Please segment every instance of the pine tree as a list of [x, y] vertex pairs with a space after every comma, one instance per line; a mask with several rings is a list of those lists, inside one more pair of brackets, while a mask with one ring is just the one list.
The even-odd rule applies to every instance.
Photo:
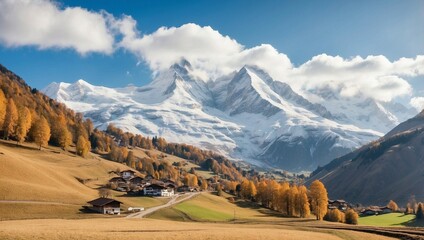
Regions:
[[7, 100], [5, 96], [3, 91], [0, 88], [0, 130], [2, 129], [4, 124], [6, 113]]
[[327, 211], [328, 202], [328, 198], [327, 191], [323, 183], [318, 180], [316, 180], [311, 184], [310, 189], [311, 204], [313, 212], [316, 216], [317, 220], [322, 220], [325, 215]]
[[39, 147], [39, 150], [41, 150], [41, 147], [47, 145], [50, 138], [50, 127], [46, 119], [42, 116], [41, 116], [39, 120], [35, 122], [34, 126], [33, 127], [33, 138], [35, 142]]
[[26, 140], [25, 139], [31, 127], [32, 120], [30, 110], [26, 107], [22, 108], [19, 111], [18, 123], [16, 129], [16, 133], [17, 143], [21, 143]]
[[6, 114], [4, 122], [4, 128], [3, 126], [4, 132], [4, 139], [8, 139], [9, 137], [10, 136], [15, 134], [16, 127], [18, 123], [18, 112], [15, 104], [12, 98], [11, 97], [8, 101], [6, 109]]

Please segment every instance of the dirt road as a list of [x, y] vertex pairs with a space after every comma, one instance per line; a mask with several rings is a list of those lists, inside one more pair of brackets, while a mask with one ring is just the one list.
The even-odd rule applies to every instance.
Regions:
[[[127, 218], [142, 218], [157, 211], [161, 209], [166, 208], [171, 206], [182, 202], [192, 198], [193, 197], [199, 194], [199, 192], [194, 192], [196, 193], [187, 193], [183, 195], [178, 195], [180, 194], [175, 195], [165, 204], [158, 206], [150, 208], [146, 210], [130, 214], [125, 217]], [[179, 196], [182, 196], [182, 198], [178, 200], [177, 200]]]

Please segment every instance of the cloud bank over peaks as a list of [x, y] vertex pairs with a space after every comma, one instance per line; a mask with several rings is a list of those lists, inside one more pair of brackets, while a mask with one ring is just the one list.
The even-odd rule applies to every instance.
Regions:
[[412, 87], [404, 77], [412, 77], [423, 76], [424, 60], [424, 56], [418, 56], [414, 59], [410, 58], [402, 58], [396, 61], [390, 62], [385, 56], [369, 56], [365, 58], [357, 56], [350, 59], [345, 59], [339, 56], [330, 56], [325, 54], [321, 54], [312, 58], [312, 59], [298, 67], [293, 69], [291, 73], [289, 82], [296, 90], [304, 92], [310, 92], [319, 89], [330, 89], [342, 97], [352, 97], [362, 95], [381, 101], [390, 101], [396, 97], [412, 95], [413, 91]]
[[[245, 65], [256, 65], [266, 70], [271, 74], [277, 76], [282, 76], [288, 69], [292, 68], [292, 64], [287, 56], [279, 52], [269, 44], [264, 44], [251, 48], [246, 48], [235, 40], [227, 36], [223, 36], [217, 31], [208, 26], [202, 27], [193, 23], [185, 24], [179, 27], [162, 27], [151, 34], [140, 36], [136, 28], [136, 22], [131, 19], [124, 19], [117, 24], [120, 28], [124, 38], [118, 45], [129, 50], [145, 61], [154, 72], [157, 72], [168, 68], [175, 63], [180, 62], [182, 58], [190, 62], [195, 70], [195, 74], [200, 78], [204, 80], [214, 79], [231, 72], [237, 70]], [[130, 22], [133, 26], [130, 28]]]
[[385, 56], [374, 56], [345, 58], [323, 54], [315, 56], [300, 66], [294, 66], [288, 56], [268, 44], [263, 44], [249, 48], [241, 44], [231, 37], [224, 35], [208, 26], [202, 26], [192, 23], [185, 24], [179, 27], [161, 27], [152, 33], [144, 34], [137, 28], [137, 21], [130, 16], [124, 15], [116, 17], [105, 11], [92, 11], [78, 7], [63, 7], [55, 2], [47, 0], [0, 0], [0, 43], [8, 47], [34, 46], [40, 49], [72, 49], [82, 55], [92, 53], [111, 54], [119, 49], [123, 49], [132, 53], [147, 64], [153, 72], [157, 73], [184, 59], [188, 60], [192, 66], [191, 74], [195, 77], [206, 81], [215, 80], [222, 76], [238, 70], [245, 65], [254, 65], [266, 71], [273, 79], [289, 83], [296, 91], [313, 101], [326, 101], [316, 93], [325, 92], [341, 98], [349, 98], [353, 97], [370, 98], [386, 102], [403, 96], [416, 97], [410, 101], [411, 106], [418, 108], [421, 96], [414, 96], [415, 91], [406, 79], [424, 76], [424, 55], [419, 55], [414, 58], [403, 58], [393, 61], [388, 60]]

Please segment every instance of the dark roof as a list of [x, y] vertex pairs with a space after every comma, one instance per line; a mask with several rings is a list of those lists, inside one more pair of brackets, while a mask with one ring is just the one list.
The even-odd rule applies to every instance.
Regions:
[[121, 181], [125, 182], [125, 179], [121, 177], [114, 177], [110, 179], [109, 182], [112, 182]]
[[146, 186], [146, 188], [161, 189], [165, 189], [166, 187], [162, 185], [154, 184], [150, 184], [152, 185]]
[[110, 203], [114, 202], [123, 203], [121, 202], [113, 199], [107, 198], [97, 198], [97, 199], [87, 202], [88, 203], [94, 206], [103, 206]]

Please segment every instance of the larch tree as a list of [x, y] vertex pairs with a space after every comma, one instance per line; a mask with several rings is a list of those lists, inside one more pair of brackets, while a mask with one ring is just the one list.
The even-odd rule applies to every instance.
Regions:
[[0, 88], [0, 129], [4, 128], [3, 127], [6, 114], [7, 99], [6, 98], [3, 91]]
[[321, 181], [317, 180], [315, 180], [310, 186], [310, 190], [311, 206], [317, 220], [322, 220], [325, 215], [327, 211], [328, 203], [328, 198], [327, 191], [324, 185]]
[[66, 150], [72, 143], [72, 134], [65, 125], [60, 131], [59, 133], [58, 140], [59, 146], [64, 150]]
[[310, 208], [307, 194], [307, 190], [305, 186], [301, 185], [303, 186], [299, 186], [298, 191], [299, 189], [299, 198], [298, 198], [300, 209], [299, 208], [299, 213], [300, 217], [305, 218], [307, 218], [310, 214]]
[[11, 135], [15, 134], [16, 127], [18, 123], [18, 111], [16, 106], [12, 98], [9, 98], [7, 103], [6, 110], [6, 114], [4, 122], [4, 128], [3, 126], [4, 132], [4, 139], [8, 139], [10, 135]]
[[24, 142], [31, 127], [32, 119], [31, 114], [28, 108], [26, 107], [22, 108], [19, 111], [18, 123], [16, 127], [15, 133], [17, 140], [17, 142], [18, 144]]
[[398, 211], [398, 207], [397, 203], [392, 200], [391, 199], [387, 205], [388, 209], [389, 208], [394, 212]]
[[135, 158], [133, 151], [129, 151], [127, 156], [126, 161], [127, 166], [132, 166], [130, 167], [134, 166], [133, 168], [135, 168]]
[[202, 181], [201, 188], [203, 190], [207, 190], [208, 186], [207, 182], [204, 178]]
[[35, 124], [33, 126], [33, 138], [35, 142], [39, 147], [39, 150], [41, 150], [41, 147], [47, 145], [51, 135], [50, 132], [50, 127], [46, 119], [42, 116], [35, 122]]
[[78, 138], [78, 139], [76, 147], [76, 151], [78, 155], [84, 157], [84, 158], [88, 155], [89, 149], [90, 151], [91, 146], [90, 142], [82, 135], [81, 134]]
[[353, 209], [350, 209], [346, 211], [345, 216], [345, 223], [350, 224], [356, 225], [358, 224], [358, 220], [359, 216], [358, 215]]

